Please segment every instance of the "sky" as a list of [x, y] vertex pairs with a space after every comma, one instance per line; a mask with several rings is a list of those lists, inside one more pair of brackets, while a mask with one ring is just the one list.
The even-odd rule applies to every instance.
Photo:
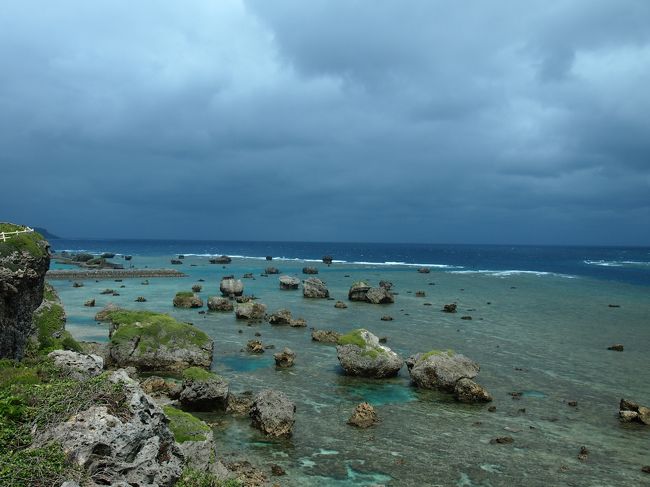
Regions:
[[241, 240], [627, 245], [650, 245], [650, 2], [646, 0], [497, 0], [488, 2], [477, 0], [309, 0], [59, 1], [3, 0], [0, 6], [0, 219], [43, 227], [66, 237], [165, 238]]

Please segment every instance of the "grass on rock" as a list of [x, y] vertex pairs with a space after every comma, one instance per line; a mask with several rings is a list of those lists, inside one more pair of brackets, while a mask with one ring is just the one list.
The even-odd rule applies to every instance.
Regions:
[[165, 414], [170, 422], [169, 427], [174, 435], [176, 442], [181, 443], [188, 441], [204, 441], [208, 439], [211, 429], [207, 424], [191, 414], [175, 408], [166, 404], [163, 408]]

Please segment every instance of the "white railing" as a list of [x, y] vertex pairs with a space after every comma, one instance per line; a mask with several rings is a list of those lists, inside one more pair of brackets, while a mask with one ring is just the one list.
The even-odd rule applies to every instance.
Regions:
[[25, 233], [31, 233], [35, 230], [29, 227], [25, 227], [23, 230], [19, 230], [10, 232], [0, 232], [0, 241], [1, 239], [4, 243], [5, 242], [9, 239], [8, 238], [14, 235]]

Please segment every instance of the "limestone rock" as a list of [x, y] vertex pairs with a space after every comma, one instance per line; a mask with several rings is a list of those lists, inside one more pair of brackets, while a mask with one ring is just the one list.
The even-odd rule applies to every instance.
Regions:
[[379, 420], [377, 415], [373, 407], [369, 403], [363, 402], [356, 406], [355, 410], [351, 416], [348, 420], [348, 424], [361, 428], [367, 428], [372, 426], [376, 424]]
[[244, 319], [254, 321], [262, 320], [264, 318], [266, 311], [266, 306], [263, 304], [250, 301], [244, 303], [238, 304], [236, 308], [236, 319]]
[[252, 421], [252, 425], [268, 436], [281, 437], [291, 436], [295, 418], [296, 405], [283, 393], [278, 391], [268, 389], [261, 392], [255, 396], [250, 412], [250, 416]]
[[284, 275], [279, 277], [280, 289], [291, 290], [298, 289], [300, 282], [298, 278], [292, 276]]
[[451, 351], [439, 351], [435, 350], [424, 354], [419, 354], [409, 357], [407, 364], [412, 381], [417, 387], [431, 389], [437, 389], [449, 392], [454, 392], [457, 381], [463, 378], [473, 379], [477, 375], [480, 369], [479, 365], [475, 362], [464, 356]]
[[203, 300], [199, 296], [194, 293], [190, 292], [180, 292], [175, 295], [173, 302], [173, 306], [181, 308], [198, 308], [203, 307]]
[[315, 267], [310, 266], [308, 267], [303, 267], [302, 272], [304, 273], [302, 274], [314, 275], [319, 273], [318, 269]]
[[282, 352], [277, 352], [279, 353], [274, 354], [274, 358], [276, 366], [284, 368], [293, 367], [296, 355], [291, 349], [285, 347]]
[[220, 282], [220, 290], [223, 296], [241, 296], [244, 291], [244, 286], [242, 281], [238, 279], [230, 278], [223, 278]]
[[189, 369], [183, 373], [184, 379], [182, 385], [182, 390], [179, 397], [180, 402], [185, 409], [200, 411], [212, 411], [225, 409], [229, 390], [229, 385], [225, 380], [216, 374], [199, 369], [201, 373], [195, 374], [187, 374], [194, 369]]
[[461, 378], [456, 382], [454, 391], [456, 400], [465, 403], [483, 403], [492, 401], [492, 397], [487, 390], [472, 380], [467, 378]]
[[364, 329], [359, 329], [339, 338], [337, 348], [337, 356], [344, 371], [349, 375], [378, 378], [392, 377], [398, 373], [403, 364], [403, 359], [389, 348], [380, 344], [378, 337]]
[[55, 350], [47, 355], [53, 362], [55, 366], [70, 374], [71, 377], [76, 380], [82, 380], [99, 375], [103, 372], [104, 362], [103, 358], [97, 355], [92, 355], [66, 350]]
[[222, 297], [213, 296], [208, 298], [208, 309], [212, 311], [216, 311], [229, 312], [234, 310], [234, 306], [230, 300]]
[[303, 283], [303, 296], [306, 298], [329, 298], [329, 290], [324, 282], [317, 278], [307, 278]]
[[313, 341], [336, 344], [341, 336], [341, 333], [331, 330], [322, 330], [312, 329], [311, 336]]

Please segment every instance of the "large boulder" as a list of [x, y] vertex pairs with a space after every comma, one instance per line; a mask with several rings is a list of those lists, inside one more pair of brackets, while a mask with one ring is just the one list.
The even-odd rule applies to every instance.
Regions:
[[317, 278], [307, 278], [303, 283], [303, 296], [306, 298], [329, 298], [329, 290], [324, 282]]
[[285, 347], [282, 351], [274, 354], [274, 359], [277, 366], [283, 368], [293, 367], [296, 355], [290, 348]]
[[279, 277], [280, 288], [286, 290], [291, 290], [298, 289], [300, 282], [298, 278], [292, 276], [284, 275]]
[[351, 286], [348, 292], [348, 299], [351, 301], [360, 301], [365, 302], [367, 293], [372, 287], [364, 281], [355, 281]]
[[220, 290], [223, 296], [241, 296], [244, 291], [244, 286], [242, 281], [238, 279], [230, 278], [225, 278], [220, 281]]
[[314, 275], [319, 273], [318, 268], [311, 266], [307, 266], [302, 269], [303, 274]]
[[180, 291], [182, 292], [177, 292], [173, 300], [173, 306], [181, 308], [198, 308], [203, 307], [203, 300], [196, 294], [190, 291]]
[[212, 311], [216, 311], [229, 312], [234, 310], [234, 305], [229, 299], [221, 297], [213, 296], [208, 298], [208, 309]]
[[177, 372], [192, 366], [209, 368], [212, 361], [214, 342], [202, 331], [191, 325], [179, 322], [167, 315], [148, 311], [134, 311], [120, 310], [110, 313], [109, 317], [115, 330], [112, 334], [109, 345], [110, 360], [118, 367], [132, 366], [142, 371], [162, 371]]
[[451, 350], [443, 351], [435, 350], [426, 353], [413, 355], [407, 359], [407, 364], [412, 381], [417, 387], [429, 389], [436, 389], [448, 392], [454, 392], [457, 382], [461, 379], [465, 378], [472, 379], [477, 376], [480, 369], [479, 365], [475, 362], [461, 354], [457, 354]]
[[394, 298], [391, 292], [390, 294], [389, 288], [381, 286], [376, 288], [372, 287], [364, 281], [358, 281], [353, 283], [348, 292], [348, 299], [352, 301], [367, 302], [374, 304], [379, 304], [394, 303]]
[[252, 421], [252, 425], [268, 436], [281, 437], [291, 436], [295, 418], [296, 406], [284, 393], [269, 389], [261, 392], [255, 396], [250, 411], [250, 416]]
[[103, 358], [97, 355], [81, 353], [68, 350], [55, 350], [47, 355], [53, 362], [56, 367], [66, 372], [73, 378], [77, 380], [82, 380], [99, 375], [103, 372], [104, 362]]
[[229, 390], [229, 385], [225, 380], [216, 374], [194, 366], [183, 371], [182, 375], [183, 379], [182, 388], [179, 398], [180, 402], [185, 409], [200, 411], [212, 411], [220, 409], [225, 409]]
[[454, 390], [454, 396], [459, 402], [468, 403], [482, 403], [491, 402], [493, 399], [490, 393], [485, 388], [468, 378], [461, 378], [456, 382]]
[[337, 346], [337, 355], [340, 363], [346, 374], [351, 375], [376, 378], [391, 377], [397, 375], [403, 364], [403, 359], [389, 348], [380, 344], [378, 337], [364, 329], [357, 329], [339, 338]]
[[266, 311], [266, 305], [251, 301], [249, 301], [244, 303], [238, 304], [236, 308], [236, 319], [244, 319], [252, 321], [258, 321], [263, 319], [265, 315]]
[[94, 406], [74, 414], [67, 420], [49, 427], [34, 438], [34, 447], [40, 447], [55, 441], [61, 445], [69, 463], [82, 469], [93, 479], [93, 485], [137, 485], [141, 487], [173, 486], [182, 474], [184, 458], [168, 426], [168, 420], [160, 407], [140, 389], [137, 383], [128, 377], [123, 369], [110, 374], [108, 381], [121, 385], [125, 398], [117, 410], [103, 406]]

